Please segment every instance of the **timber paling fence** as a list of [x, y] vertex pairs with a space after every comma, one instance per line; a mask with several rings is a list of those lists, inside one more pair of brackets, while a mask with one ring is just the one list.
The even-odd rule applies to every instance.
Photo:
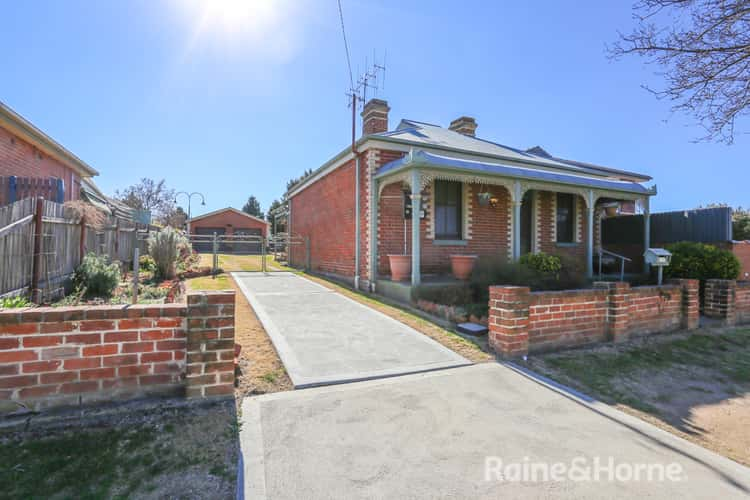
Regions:
[[63, 295], [65, 285], [73, 275], [85, 254], [91, 252], [101, 255], [106, 255], [112, 260], [128, 264], [133, 258], [135, 246], [141, 244], [143, 237], [139, 238], [137, 226], [132, 222], [106, 215], [101, 226], [94, 226], [77, 216], [72, 208], [41, 198], [26, 198], [0, 208], [0, 296], [29, 295], [35, 303], [50, 301]]

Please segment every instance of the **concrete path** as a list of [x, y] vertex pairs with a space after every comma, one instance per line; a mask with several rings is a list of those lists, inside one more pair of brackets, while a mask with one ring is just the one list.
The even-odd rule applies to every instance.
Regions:
[[[296, 499], [425, 498], [747, 498], [750, 487], [750, 470], [740, 465], [595, 401], [573, 394], [505, 366], [493, 363], [387, 379], [246, 398], [243, 404], [241, 441], [244, 463], [244, 499]], [[501, 465], [538, 463], [567, 466], [563, 481], [513, 481], [513, 471]], [[663, 468], [672, 463], [679, 469], [678, 482], [651, 480], [641, 471], [639, 481], [625, 481], [627, 469], [620, 464]], [[613, 459], [613, 469], [599, 469], [599, 481], [570, 480], [567, 471], [575, 463], [594, 474], [592, 466], [597, 458], [603, 468]], [[488, 481], [486, 465], [491, 465]]]
[[287, 272], [263, 273], [247, 273], [237, 272], [232, 275], [252, 306], [270, 337], [296, 388], [364, 380], [466, 365], [470, 362], [426, 336], [396, 320], [309, 280]]

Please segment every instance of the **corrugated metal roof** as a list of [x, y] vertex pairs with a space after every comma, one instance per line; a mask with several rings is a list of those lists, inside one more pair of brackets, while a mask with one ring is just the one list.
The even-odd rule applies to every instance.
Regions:
[[377, 170], [376, 178], [406, 166], [426, 166], [467, 171], [482, 174], [496, 175], [506, 177], [534, 180], [594, 188], [621, 191], [642, 194], [653, 194], [653, 191], [636, 182], [617, 180], [544, 170], [462, 159], [446, 156], [432, 154], [421, 150], [417, 150], [401, 158], [386, 164]]
[[526, 151], [516, 148], [479, 138], [465, 135], [437, 125], [405, 119], [400, 122], [396, 130], [372, 135], [376, 137], [399, 139], [415, 145], [432, 146], [455, 149], [462, 152], [496, 156], [527, 163], [532, 162], [544, 167], [555, 168], [576, 172], [609, 177], [619, 174], [650, 180], [649, 176], [635, 173], [617, 170], [585, 163], [559, 159], [553, 157], [540, 148]]

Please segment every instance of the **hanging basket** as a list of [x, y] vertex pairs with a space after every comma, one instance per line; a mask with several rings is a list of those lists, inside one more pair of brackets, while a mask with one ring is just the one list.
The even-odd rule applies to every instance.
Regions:
[[489, 205], [490, 203], [491, 197], [491, 193], [487, 192], [481, 192], [477, 194], [477, 196], [479, 205], [485, 207]]
[[619, 203], [609, 203], [602, 206], [603, 207], [605, 211], [605, 215], [608, 217], [613, 217], [618, 215], [619, 205]]

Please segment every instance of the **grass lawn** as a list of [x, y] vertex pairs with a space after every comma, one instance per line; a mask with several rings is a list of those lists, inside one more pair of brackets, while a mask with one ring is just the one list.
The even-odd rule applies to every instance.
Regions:
[[233, 401], [209, 405], [153, 409], [143, 412], [135, 411], [119, 414], [105, 425], [29, 431], [0, 435], [0, 490], [6, 498], [114, 498], [138, 497], [157, 498], [233, 498], [236, 484], [236, 468], [238, 457], [238, 426]]
[[[262, 271], [262, 259], [260, 255], [246, 255], [224, 254], [218, 254], [219, 266], [224, 272], [241, 271]], [[267, 269], [271, 270], [288, 269], [283, 266], [274, 260], [272, 255], [266, 255], [266, 259]], [[212, 266], [213, 262], [213, 255], [209, 253], [201, 253], [199, 266]]]
[[719, 332], [701, 331], [696, 333], [659, 336], [641, 339], [619, 345], [608, 345], [529, 357], [530, 368], [637, 415], [670, 431], [745, 464], [750, 466], [750, 433], [746, 431], [750, 423], [750, 328], [738, 328]]

